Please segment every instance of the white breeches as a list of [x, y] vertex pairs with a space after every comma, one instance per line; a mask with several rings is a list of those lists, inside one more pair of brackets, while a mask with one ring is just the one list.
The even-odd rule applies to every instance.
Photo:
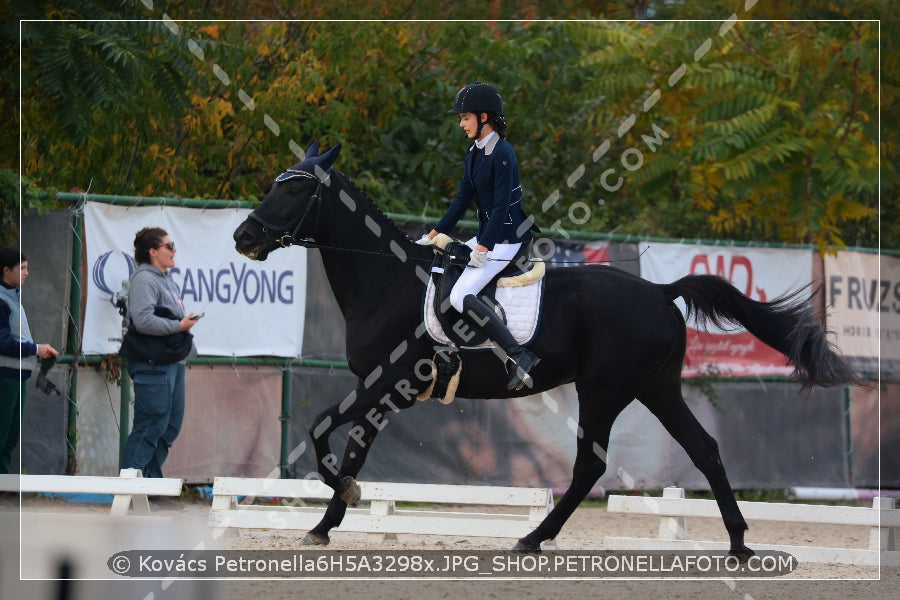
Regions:
[[[463, 299], [470, 294], [477, 294], [500, 272], [507, 267], [521, 247], [521, 243], [506, 244], [498, 243], [487, 255], [487, 259], [483, 267], [478, 268], [467, 266], [457, 282], [451, 291], [450, 298], [451, 305], [459, 312], [463, 312]], [[474, 237], [464, 243], [471, 248], [475, 248], [477, 241]]]

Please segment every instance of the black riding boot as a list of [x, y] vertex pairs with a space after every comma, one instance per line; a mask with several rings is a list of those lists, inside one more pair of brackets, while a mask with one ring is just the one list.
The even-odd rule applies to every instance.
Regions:
[[506, 352], [508, 358], [506, 368], [508, 376], [507, 389], [512, 390], [518, 390], [527, 385], [532, 386], [532, 379], [529, 373], [540, 361], [538, 357], [517, 343], [512, 335], [493, 309], [488, 306], [474, 295], [469, 294], [463, 300], [463, 307], [465, 313], [483, 333]]

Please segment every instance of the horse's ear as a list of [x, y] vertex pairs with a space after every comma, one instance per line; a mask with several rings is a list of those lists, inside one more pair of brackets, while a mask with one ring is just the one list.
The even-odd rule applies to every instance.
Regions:
[[318, 156], [319, 146], [318, 142], [313, 142], [307, 150], [305, 154], [304, 158], [313, 158]]
[[341, 151], [341, 144], [339, 143], [323, 154], [315, 159], [316, 166], [327, 172], [333, 166]]

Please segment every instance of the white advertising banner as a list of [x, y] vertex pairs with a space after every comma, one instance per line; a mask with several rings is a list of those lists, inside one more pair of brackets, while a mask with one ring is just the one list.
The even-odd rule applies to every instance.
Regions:
[[135, 233], [145, 227], [161, 227], [167, 231], [176, 245], [175, 267], [171, 271], [187, 311], [206, 314], [192, 329], [196, 346], [201, 355], [228, 356], [270, 355], [297, 358], [302, 352], [306, 291], [306, 249], [293, 247], [273, 252], [265, 262], [252, 261], [236, 252], [231, 234], [248, 217], [250, 209], [198, 209], [166, 206], [126, 207], [88, 201], [85, 206], [85, 227], [87, 271], [87, 287], [82, 350], [85, 355], [118, 353], [122, 334], [122, 318], [115, 305], [115, 297], [136, 267], [133, 255]]
[[[644, 279], [658, 283], [668, 283], [690, 274], [714, 274], [726, 278], [748, 297], [758, 301], [768, 301], [808, 285], [812, 276], [812, 250], [802, 250], [672, 244], [642, 242], [639, 246], [641, 275]], [[741, 377], [745, 376], [790, 375], [792, 371], [783, 355], [770, 348], [741, 328], [731, 331], [722, 331], [711, 324], [701, 329], [693, 320], [688, 322], [687, 350], [683, 370], [684, 377], [709, 375]], [[680, 298], [675, 302], [684, 313], [686, 308]]]
[[900, 258], [875, 254], [856, 252], [840, 252], [835, 255], [826, 255], [824, 262], [828, 308], [827, 315], [828, 328], [835, 334], [835, 343], [856, 369], [871, 373], [878, 372], [879, 358], [881, 369], [884, 373], [895, 374], [900, 373]]

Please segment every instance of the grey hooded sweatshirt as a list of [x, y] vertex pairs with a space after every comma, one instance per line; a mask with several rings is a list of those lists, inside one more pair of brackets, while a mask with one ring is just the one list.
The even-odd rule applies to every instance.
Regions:
[[[164, 336], [177, 333], [180, 327], [179, 321], [156, 316], [153, 311], [157, 307], [165, 307], [181, 319], [186, 315], [179, 288], [168, 271], [164, 272], [150, 264], [139, 264], [130, 279], [127, 303], [127, 315], [139, 332], [149, 335]], [[196, 355], [196, 349], [194, 345], [188, 357]]]

